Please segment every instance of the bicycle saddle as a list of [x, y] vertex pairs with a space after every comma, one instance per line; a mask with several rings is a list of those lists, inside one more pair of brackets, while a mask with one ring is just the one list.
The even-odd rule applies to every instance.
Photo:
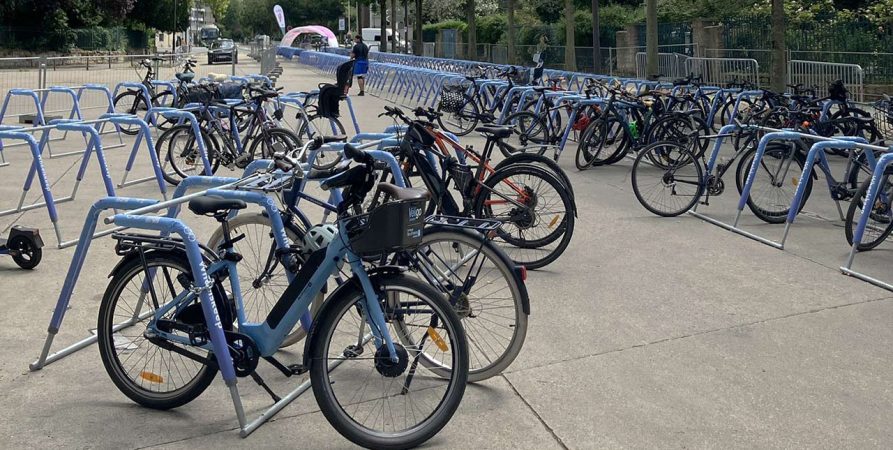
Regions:
[[403, 188], [387, 182], [378, 183], [378, 188], [384, 193], [396, 200], [426, 200], [430, 199], [430, 193], [426, 189], [414, 188]]
[[194, 213], [198, 215], [219, 214], [231, 210], [239, 210], [248, 207], [244, 201], [237, 199], [228, 199], [217, 196], [201, 196], [193, 199], [189, 201], [188, 208]]
[[224, 74], [212, 73], [208, 73], [207, 76], [210, 81], [215, 82], [223, 82], [227, 80], [228, 76]]
[[476, 131], [486, 134], [491, 135], [496, 138], [501, 139], [508, 137], [512, 135], [513, 127], [509, 125], [485, 125], [477, 128], [476, 127]]
[[191, 82], [194, 78], [195, 74], [191, 72], [185, 72], [183, 73], [176, 73], [175, 76], [177, 80], [184, 82]]

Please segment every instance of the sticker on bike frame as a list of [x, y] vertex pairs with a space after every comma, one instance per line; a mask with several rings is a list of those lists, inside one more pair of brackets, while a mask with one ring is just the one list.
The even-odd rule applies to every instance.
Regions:
[[434, 327], [428, 326], [427, 333], [432, 340], [435, 344], [441, 351], [445, 352], [449, 351], [449, 347]]

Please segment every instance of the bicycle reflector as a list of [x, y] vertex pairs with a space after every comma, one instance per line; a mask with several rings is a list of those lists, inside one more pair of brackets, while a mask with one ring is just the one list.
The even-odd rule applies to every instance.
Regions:
[[429, 326], [427, 332], [429, 336], [435, 344], [441, 351], [445, 352], [449, 351], [449, 348], [444, 340], [433, 326]]
[[163, 376], [151, 372], [145, 371], [141, 371], [139, 376], [143, 379], [152, 383], [160, 384], [164, 382]]

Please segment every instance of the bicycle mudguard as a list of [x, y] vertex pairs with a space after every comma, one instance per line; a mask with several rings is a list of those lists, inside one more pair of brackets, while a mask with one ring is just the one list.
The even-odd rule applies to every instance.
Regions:
[[271, 329], [277, 328], [282, 319], [291, 307], [317, 270], [324, 261], [328, 247], [323, 247], [313, 252], [306, 260], [268, 314], [265, 320]]
[[[336, 302], [335, 300], [343, 296], [358, 294], [364, 296], [363, 288], [355, 275], [353, 277], [338, 286], [326, 300], [316, 315], [317, 318], [324, 317]], [[377, 288], [378, 284], [375, 282], [381, 278], [403, 273], [406, 269], [405, 267], [392, 265], [386, 265], [371, 268], [367, 270], [367, 274], [372, 285]], [[302, 366], [309, 369], [311, 362], [311, 350], [313, 342], [318, 338], [318, 326], [319, 320], [314, 320], [310, 330], [305, 339]]]

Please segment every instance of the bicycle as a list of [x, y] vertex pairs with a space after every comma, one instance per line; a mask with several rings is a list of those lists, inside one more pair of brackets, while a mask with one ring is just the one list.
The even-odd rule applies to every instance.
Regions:
[[[487, 238], [492, 230], [492, 222], [442, 217], [427, 224], [423, 230], [422, 240], [417, 249], [397, 253], [391, 258], [378, 258], [370, 262], [381, 265], [396, 264], [409, 267], [445, 295], [462, 320], [469, 345], [469, 382], [482, 381], [500, 373], [511, 364], [520, 352], [526, 336], [528, 318], [530, 311], [528, 294], [524, 282], [526, 271], [516, 268], [508, 256]], [[244, 307], [249, 317], [261, 317], [271, 309], [286, 287], [283, 281], [289, 268], [277, 263], [275, 244], [271, 246], [273, 227], [268, 214], [257, 213], [238, 216], [230, 222], [230, 230], [246, 234], [244, 244], [236, 244], [236, 251], [246, 256], [241, 263], [247, 267], [240, 278]], [[323, 172], [312, 170], [288, 189], [283, 190], [279, 202], [287, 236], [291, 241], [312, 249], [319, 245], [317, 241], [331, 235], [331, 225], [312, 226], [298, 206], [300, 200], [307, 200], [329, 211], [336, 211], [341, 196], [334, 190], [326, 202], [303, 193], [307, 181], [338, 172], [334, 170]], [[382, 151], [366, 151], [379, 163], [385, 163], [393, 173], [401, 171], [392, 154]], [[281, 345], [290, 346], [304, 338], [304, 328], [298, 327], [287, 336]], [[208, 242], [209, 248], [215, 248], [224, 241], [223, 228], [218, 228]], [[382, 184], [374, 190], [377, 197], [383, 190], [394, 192], [393, 187]], [[318, 149], [308, 157], [308, 167], [319, 154]], [[311, 309], [314, 317], [321, 303], [319, 298]], [[401, 177], [390, 180], [400, 187], [405, 185]], [[381, 204], [376, 202], [362, 210], [373, 210]]]
[[[276, 122], [267, 115], [264, 103], [278, 97], [278, 91], [249, 87], [250, 99], [235, 105], [229, 105], [215, 100], [215, 88], [210, 85], [199, 85], [207, 94], [196, 118], [201, 121], [200, 133], [207, 150], [213, 173], [222, 165], [232, 168], [244, 168], [257, 157], [266, 158], [272, 157], [274, 152], [300, 148], [300, 140], [291, 130], [276, 126]], [[177, 177], [164, 170], [164, 178], [173, 185], [179, 184], [179, 180], [193, 174], [200, 174], [205, 171], [199, 152], [194, 130], [190, 124], [174, 125], [163, 133], [156, 142], [156, 149], [160, 161], [169, 162]], [[246, 130], [241, 136], [237, 122], [240, 116], [247, 125]], [[226, 119], [220, 117], [219, 113], [223, 113]]]
[[[147, 70], [141, 82], [151, 97], [147, 99], [145, 94], [142, 90], [130, 88], [116, 95], [113, 101], [113, 105], [115, 112], [124, 114], [135, 115], [141, 111], [148, 111], [151, 104], [153, 107], [166, 106], [172, 106], [164, 102], [173, 100], [173, 95], [169, 90], [156, 94], [155, 86], [153, 82], [155, 79], [155, 73], [152, 62], [162, 61], [164, 59], [158, 57], [146, 58], [139, 61], [136, 69], [142, 67]], [[123, 133], [130, 135], [135, 135], [140, 131], [137, 126], [118, 126]]]
[[[223, 246], [202, 256], [194, 242], [131, 234], [118, 236], [117, 250], [123, 256], [103, 297], [97, 329], [103, 365], [117, 387], [132, 400], [151, 409], [168, 409], [184, 405], [202, 393], [220, 370], [236, 402], [236, 377], [250, 376], [276, 400], [280, 400], [254, 370], [262, 358], [288, 377], [309, 372], [315, 398], [326, 419], [339, 433], [358, 445], [375, 448], [405, 448], [422, 444], [445, 426], [459, 405], [465, 389], [468, 363], [467, 342], [458, 316], [435, 289], [392, 266], [365, 270], [362, 255], [415, 246], [423, 220], [424, 200], [419, 198], [387, 204], [361, 217], [348, 213], [371, 189], [372, 162], [348, 145], [344, 153], [361, 164], [324, 181], [326, 188], [345, 188], [345, 199], [339, 206], [338, 230], [329, 245], [310, 254], [287, 289], [262, 323], [248, 323], [239, 312], [238, 256], [231, 244], [240, 239], [226, 232]], [[354, 277], [330, 294], [311, 329], [302, 363], [286, 366], [273, 355], [345, 257]], [[224, 227], [231, 211], [246, 208], [244, 200], [201, 196], [190, 201], [190, 211], [214, 217]], [[113, 221], [124, 226], [177, 230], [185, 236], [192, 232], [175, 219], [116, 214]], [[268, 207], [285, 260], [291, 254], [276, 209]], [[285, 156], [277, 162], [293, 168], [298, 162]], [[222, 285], [228, 277], [234, 298], [230, 300]], [[309, 142], [303, 149], [322, 144], [322, 139]], [[437, 362], [434, 369], [421, 360]], [[121, 328], [119, 314], [129, 326]], [[132, 358], [137, 353], [153, 358]]]
[[[418, 176], [434, 199], [429, 205], [429, 214], [440, 214], [498, 220], [503, 224], [496, 233], [500, 242], [507, 244], [504, 249], [515, 263], [533, 269], [544, 267], [558, 258], [567, 247], [573, 234], [576, 208], [570, 191], [561, 179], [543, 167], [532, 164], [514, 164], [502, 167], [485, 177], [495, 144], [485, 147], [485, 153], [476, 156], [480, 162], [472, 175], [472, 167], [441, 152], [435, 144], [438, 138], [434, 123], [418, 119], [410, 119], [399, 108], [386, 106], [383, 115], [403, 122], [410, 128], [404, 133], [400, 146], [394, 148], [405, 174]], [[512, 131], [504, 127], [482, 127], [477, 129], [487, 135], [489, 140], [506, 138]], [[451, 180], [462, 199], [461, 207], [450, 193]]]
[[491, 99], [487, 99], [477, 84], [488, 79], [481, 77], [465, 76], [465, 80], [472, 84], [468, 85], [463, 83], [443, 86], [437, 111], [444, 114], [436, 120], [438, 124], [443, 130], [448, 131], [458, 136], [464, 136], [473, 131], [479, 122], [491, 123], [497, 120], [496, 111], [515, 106], [519, 100], [515, 99], [507, 106], [506, 101], [508, 93], [515, 85], [512, 77], [519, 73], [518, 69], [510, 65], [507, 69], [499, 71], [496, 75], [497, 78], [505, 78], [507, 84], [496, 91]]
[[654, 99], [654, 94], [648, 93], [632, 96], [621, 90], [608, 87], [610, 94], [600, 116], [591, 122], [581, 136], [575, 159], [575, 165], [580, 171], [595, 166], [614, 164], [622, 159], [631, 151], [641, 152], [644, 147], [653, 142], [669, 140], [678, 140], [692, 146], [698, 155], [703, 154], [707, 144], [702, 145], [696, 138], [699, 134], [706, 135], [708, 128], [704, 120], [694, 114], [663, 111], [663, 103]]
[[[751, 170], [758, 148], [754, 146], [743, 146], [727, 161], [718, 161], [721, 139], [735, 135], [728, 133], [703, 138], [718, 139], [708, 160], [704, 155], [696, 155], [685, 145], [673, 142], [658, 142], [650, 145], [639, 154], [633, 165], [631, 181], [635, 197], [647, 210], [659, 216], [674, 217], [689, 211], [704, 196], [703, 204], [708, 205], [710, 196], [721, 195], [724, 191], [723, 175], [738, 161], [735, 177], [736, 186], [740, 195]], [[795, 192], [801, 181], [808, 148], [801, 140], [785, 142], [773, 141], [768, 144], [754, 174], [754, 183], [746, 202], [749, 209], [761, 220], [767, 223], [784, 223], [792, 205]], [[874, 154], [850, 153], [842, 180], [836, 180], [825, 158], [819, 158], [814, 163], [825, 176], [831, 197], [835, 202], [854, 198], [860, 183], [860, 175], [870, 174], [875, 161]], [[799, 210], [804, 207], [811, 193], [813, 182], [818, 177], [814, 174], [807, 178]], [[757, 128], [744, 125], [741, 132]], [[808, 129], [799, 128], [801, 132], [810, 133]]]

